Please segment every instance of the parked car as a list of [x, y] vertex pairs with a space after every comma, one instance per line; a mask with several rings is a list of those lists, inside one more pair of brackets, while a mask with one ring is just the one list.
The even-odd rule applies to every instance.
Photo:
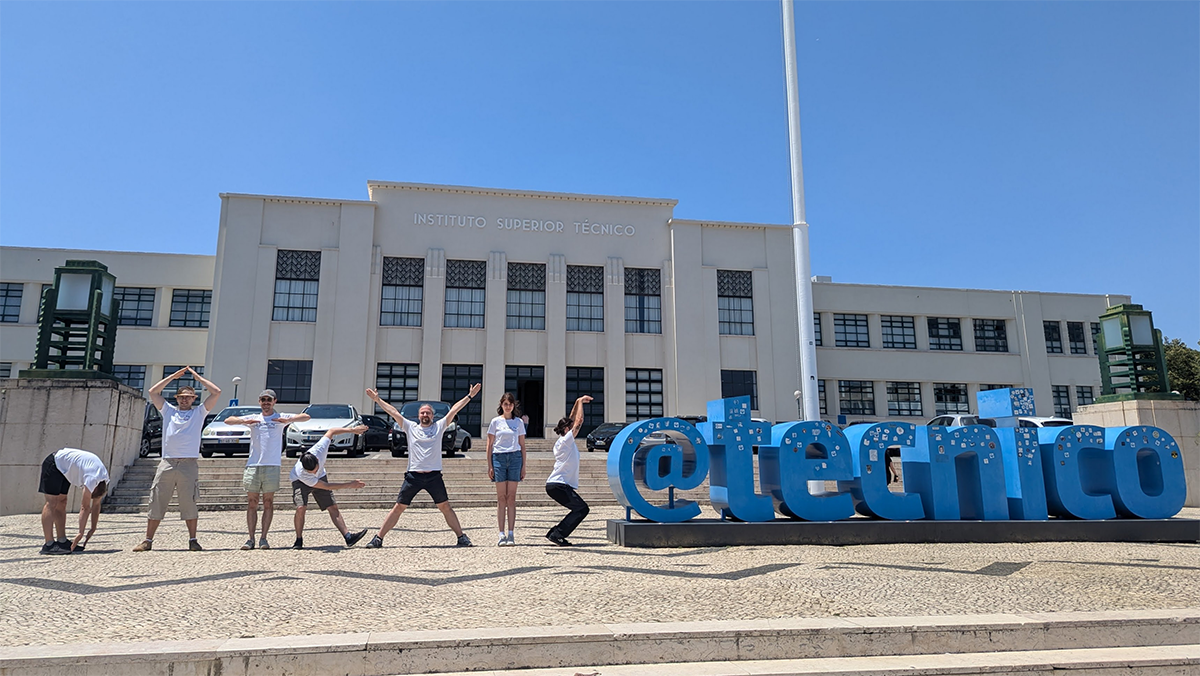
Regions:
[[[408, 420], [415, 421], [419, 419], [419, 411], [422, 406], [428, 405], [433, 408], [433, 418], [435, 423], [448, 415], [450, 408], [449, 404], [437, 401], [415, 401], [406, 403], [399, 409], [402, 417]], [[408, 456], [408, 442], [407, 435], [397, 422], [392, 425], [392, 457]], [[444, 432], [442, 442], [442, 452], [445, 457], [452, 457], [457, 449], [459, 426], [456, 422], [452, 422]]]
[[257, 406], [236, 406], [224, 408], [215, 414], [212, 422], [208, 423], [202, 432], [200, 453], [204, 457], [209, 459], [215, 453], [223, 453], [226, 457], [230, 457], [237, 453], [249, 453], [250, 432], [248, 427], [240, 425], [227, 425], [223, 422], [230, 417], [241, 417], [261, 413], [261, 408]]
[[1058, 417], [1048, 417], [1018, 416], [1018, 427], [1034, 427], [1038, 428], [1049, 427], [1061, 427], [1070, 426], [1075, 424], [1072, 420]]
[[614, 437], [626, 426], [626, 423], [606, 422], [598, 426], [590, 433], [586, 437], [586, 447], [589, 452], [597, 450], [607, 451]]
[[468, 452], [472, 445], [472, 438], [469, 432], [468, 432], [460, 426], [457, 426], [455, 441], [454, 446], [459, 450], [464, 453]]
[[[361, 417], [355, 408], [348, 404], [311, 404], [302, 411], [312, 418], [307, 421], [289, 424], [285, 436], [285, 449], [288, 457], [296, 457], [320, 440], [329, 429], [340, 427], [352, 427], [361, 423]], [[363, 455], [365, 446], [363, 436], [346, 433], [333, 437], [329, 451], [344, 451], [348, 458]]]
[[369, 428], [363, 435], [363, 446], [366, 451], [391, 450], [391, 427], [387, 419], [374, 415], [360, 415], [362, 422]]
[[948, 426], [984, 425], [990, 427], [996, 427], [995, 421], [990, 418], [981, 418], [974, 415], [956, 414], [954, 415], [945, 415], [936, 417], [928, 422], [926, 426]]
[[160, 411], [151, 403], [147, 403], [145, 409], [142, 434], [139, 451], [139, 457], [146, 457], [155, 452], [161, 453], [162, 429], [162, 419]]

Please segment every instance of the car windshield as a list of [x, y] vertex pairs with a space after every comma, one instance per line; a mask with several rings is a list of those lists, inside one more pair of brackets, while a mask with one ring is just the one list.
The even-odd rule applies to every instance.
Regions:
[[1072, 421], [1064, 420], [1047, 420], [1041, 422], [1041, 427], [1062, 427], [1074, 425]]
[[446, 404], [442, 402], [419, 401], [406, 403], [400, 410], [402, 417], [409, 420], [416, 421], [419, 419], [419, 411], [422, 406], [427, 405], [433, 407], [433, 418], [435, 422], [442, 419], [448, 414], [450, 407]]
[[626, 425], [622, 423], [604, 423], [593, 430], [592, 434], [597, 435], [601, 435], [619, 432]]
[[224, 421], [230, 417], [242, 417], [256, 414], [261, 412], [261, 407], [227, 407], [219, 412], [215, 417], [215, 421]]
[[354, 417], [351, 407], [347, 405], [310, 405], [303, 411], [314, 419], [344, 419]]

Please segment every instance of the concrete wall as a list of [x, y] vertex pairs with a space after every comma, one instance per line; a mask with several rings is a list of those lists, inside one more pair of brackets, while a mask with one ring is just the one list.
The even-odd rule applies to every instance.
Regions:
[[[40, 512], [45, 499], [37, 491], [42, 463], [47, 455], [65, 447], [77, 448], [97, 454], [108, 468], [112, 487], [120, 484], [125, 468], [137, 460], [146, 401], [139, 392], [110, 380], [83, 381], [51, 379], [7, 379], [0, 382], [0, 515]], [[78, 511], [81, 499], [79, 488], [71, 487], [69, 509]]]

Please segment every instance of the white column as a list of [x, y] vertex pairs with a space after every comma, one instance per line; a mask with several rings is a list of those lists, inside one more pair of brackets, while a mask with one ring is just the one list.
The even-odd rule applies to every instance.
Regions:
[[544, 403], [544, 438], [554, 439], [553, 429], [559, 418], [567, 415], [568, 411], [564, 410], [566, 398], [566, 294], [567, 294], [565, 257], [560, 254], [551, 254], [548, 260], [546, 274], [546, 319], [547, 347], [544, 390], [546, 399]]
[[418, 395], [421, 400], [441, 400], [441, 387], [442, 329], [444, 322], [444, 317], [446, 286], [446, 259], [445, 250], [438, 248], [429, 248], [425, 260], [422, 321]]
[[626, 365], [625, 342], [624, 303], [625, 284], [623, 259], [611, 256], [606, 262], [604, 299], [605, 327], [604, 337], [607, 356], [605, 364], [605, 421], [626, 421], [625, 404], [625, 371]]
[[485, 322], [486, 337], [483, 402], [498, 401], [504, 392], [506, 322], [507, 310], [507, 260], [505, 252], [491, 252], [488, 257], [487, 270]]

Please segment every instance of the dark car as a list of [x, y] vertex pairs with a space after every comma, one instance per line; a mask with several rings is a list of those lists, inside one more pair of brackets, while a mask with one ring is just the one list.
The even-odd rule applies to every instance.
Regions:
[[139, 451], [139, 457], [146, 457], [155, 452], [161, 454], [162, 432], [162, 417], [160, 411], [151, 403], [147, 403], [145, 409], [142, 434]]
[[360, 415], [361, 422], [369, 428], [362, 435], [364, 450], [368, 451], [381, 450], [390, 450], [392, 446], [391, 433], [391, 426], [383, 417], [372, 415]]
[[[404, 404], [400, 409], [401, 416], [408, 420], [415, 421], [419, 420], [419, 411], [422, 406], [428, 405], [432, 407], [434, 423], [447, 416], [451, 406], [443, 402], [433, 401], [415, 401]], [[408, 442], [406, 432], [396, 423], [392, 424], [392, 457], [408, 456]], [[442, 452], [445, 457], [453, 457], [456, 447], [458, 428], [457, 423], [452, 422], [444, 432], [442, 442]]]
[[586, 447], [589, 452], [597, 450], [607, 451], [614, 437], [625, 427], [627, 423], [606, 422], [600, 425], [587, 435], [586, 440]]

